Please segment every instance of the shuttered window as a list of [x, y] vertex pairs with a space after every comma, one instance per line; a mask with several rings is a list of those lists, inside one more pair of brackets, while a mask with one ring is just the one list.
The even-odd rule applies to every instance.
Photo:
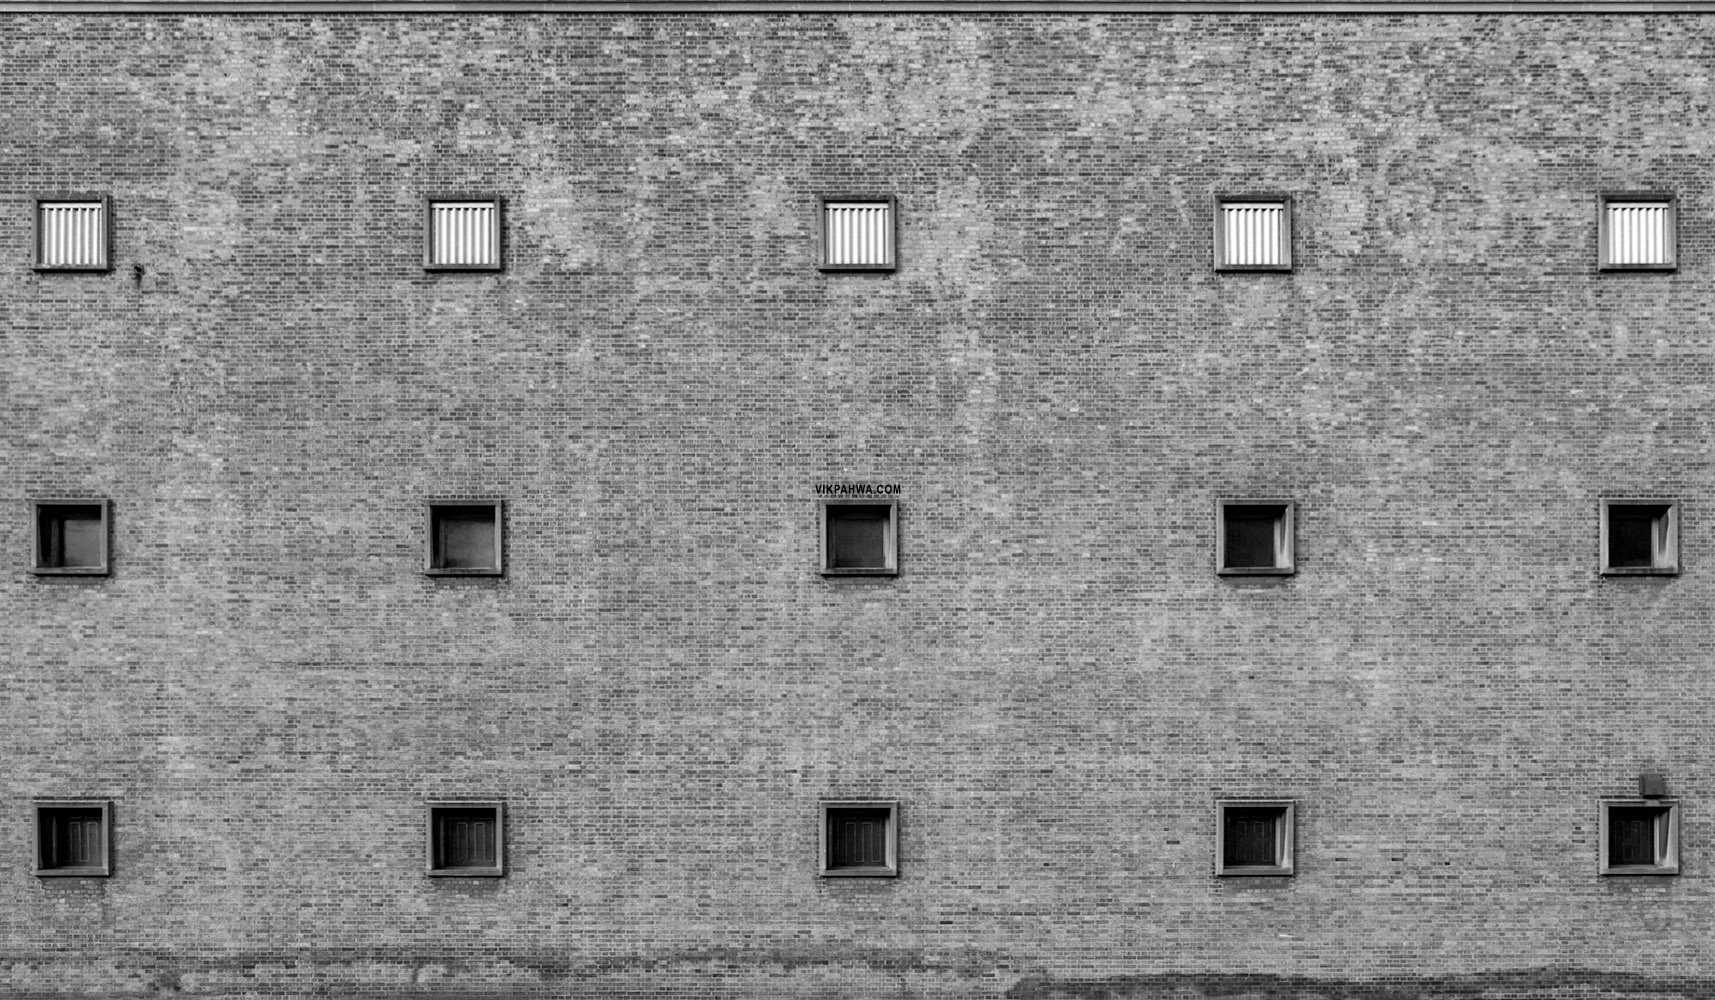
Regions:
[[1215, 245], [1217, 270], [1242, 271], [1283, 271], [1291, 269], [1291, 203], [1289, 199], [1228, 199], [1217, 201]]
[[1603, 499], [1600, 504], [1600, 532], [1601, 572], [1605, 575], [1671, 575], [1679, 572], [1678, 547], [1677, 501]]
[[1600, 873], [1608, 875], [1635, 875], [1677, 874], [1679, 866], [1678, 801], [1665, 799], [1643, 799], [1639, 800], [1611, 800], [1602, 802], [1600, 858]]
[[1293, 536], [1294, 532], [1294, 505], [1288, 501], [1224, 501], [1217, 502], [1217, 572], [1224, 575], [1276, 575], [1294, 572]]
[[498, 198], [482, 197], [457, 199], [428, 199], [426, 213], [427, 235], [425, 253], [425, 268], [433, 270], [499, 270], [501, 266], [501, 206]]
[[892, 271], [896, 267], [895, 200], [891, 198], [861, 199], [822, 198], [819, 230], [821, 235], [821, 270]]
[[823, 875], [864, 875], [889, 876], [897, 874], [897, 803], [891, 802], [823, 803]]
[[39, 270], [104, 271], [109, 269], [109, 246], [108, 201], [105, 196], [36, 199], [36, 233], [35, 268]]
[[1237, 800], [1217, 802], [1217, 875], [1289, 875], [1293, 873], [1293, 825], [1294, 803], [1287, 801], [1258, 801]]
[[36, 875], [101, 876], [110, 874], [109, 851], [109, 832], [110, 804], [105, 802], [62, 802], [36, 804]]
[[888, 575], [897, 572], [896, 504], [823, 502], [823, 573], [827, 575]]
[[33, 501], [34, 562], [31, 570], [38, 575], [100, 575], [108, 572], [108, 502], [104, 500]]
[[1607, 195], [1602, 198], [1599, 231], [1601, 268], [1611, 270], [1670, 270], [1676, 266], [1676, 203], [1671, 197], [1655, 196]]
[[496, 575], [502, 572], [502, 545], [503, 503], [499, 501], [437, 503], [430, 503], [428, 521], [429, 547], [426, 571], [432, 575]]
[[430, 803], [429, 808], [429, 875], [499, 876], [503, 873], [504, 834], [503, 830], [504, 806], [498, 802], [467, 803]]

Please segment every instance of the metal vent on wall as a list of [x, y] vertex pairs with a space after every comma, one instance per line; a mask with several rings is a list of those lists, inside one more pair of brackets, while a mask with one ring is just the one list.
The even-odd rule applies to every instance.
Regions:
[[52, 202], [39, 202], [37, 266], [42, 268], [103, 269], [107, 267], [107, 232], [105, 202], [99, 201]]
[[498, 204], [493, 201], [438, 201], [431, 203], [429, 212], [431, 232], [428, 265], [440, 267], [494, 268], [498, 266]]
[[824, 203], [824, 267], [894, 267], [894, 228], [892, 206], [888, 201], [862, 202], [829, 202]]
[[1673, 263], [1671, 232], [1671, 204], [1664, 202], [1609, 202], [1606, 206], [1607, 251], [1606, 262], [1609, 266], [1644, 265], [1668, 265]]
[[1286, 208], [1285, 203], [1235, 203], [1222, 205], [1223, 249], [1222, 265], [1232, 267], [1279, 267], [1287, 264], [1284, 235]]

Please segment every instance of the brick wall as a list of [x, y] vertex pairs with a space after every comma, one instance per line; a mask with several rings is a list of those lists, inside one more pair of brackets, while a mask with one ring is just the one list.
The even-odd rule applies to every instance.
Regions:
[[[0, 990], [16, 997], [695, 997], [1707, 996], [1715, 991], [1715, 783], [1706, 705], [1715, 521], [1708, 408], [1715, 400], [1712, 19], [1693, 16], [0, 16], [0, 695]], [[829, 581], [817, 574], [817, 482], [901, 483], [899, 577]], [[1597, 800], [1631, 793], [1642, 769], [1662, 769], [1683, 805], [1683, 874], [1668, 879], [1597, 876]], [[1679, 497], [1685, 570], [1678, 578], [1610, 580], [1596, 574], [1598, 497]], [[114, 572], [99, 580], [31, 577], [26, 500], [77, 494], [112, 498]], [[1596, 194], [1641, 189], [1678, 195], [1681, 269], [1669, 275], [1595, 272]], [[1217, 579], [1212, 564], [1215, 499], [1263, 495], [1297, 500], [1298, 574], [1280, 580]], [[505, 273], [428, 275], [421, 268], [421, 196], [462, 189], [506, 197]], [[899, 197], [901, 269], [888, 276], [815, 271], [815, 196], [860, 190]], [[1215, 194], [1286, 191], [1298, 208], [1294, 274], [1213, 274], [1209, 258]], [[29, 197], [67, 189], [109, 192], [116, 221], [111, 274], [32, 273]], [[497, 881], [424, 877], [423, 802], [448, 796], [506, 801], [509, 876]], [[1245, 795], [1297, 800], [1296, 877], [1214, 879], [1214, 800]], [[901, 802], [899, 879], [817, 879], [817, 801], [874, 797]], [[31, 799], [112, 798], [116, 873], [104, 880], [31, 876]], [[466, 496], [507, 500], [504, 578], [424, 577], [423, 501]]]

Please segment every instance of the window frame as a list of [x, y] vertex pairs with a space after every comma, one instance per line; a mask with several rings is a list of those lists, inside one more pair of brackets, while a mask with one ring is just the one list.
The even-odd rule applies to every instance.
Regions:
[[[1681, 799], [1676, 798], [1617, 797], [1600, 799], [1598, 831], [1598, 873], [1603, 876], [1631, 876], [1680, 875], [1680, 834], [1682, 822], [1680, 812]], [[1655, 840], [1660, 850], [1657, 863], [1650, 865], [1615, 865], [1610, 863], [1610, 815], [1617, 808], [1648, 809], [1657, 811], [1656, 824], [1666, 823], [1666, 830], [1657, 832]]]
[[[1296, 501], [1282, 498], [1218, 498], [1216, 503], [1215, 548], [1215, 567], [1217, 576], [1290, 576], [1296, 573]], [[1280, 507], [1282, 512], [1278, 517], [1276, 552], [1277, 563], [1273, 566], [1239, 567], [1226, 567], [1227, 527], [1227, 511], [1234, 507]]]
[[[817, 196], [815, 228], [817, 269], [822, 272], [892, 273], [898, 271], [900, 263], [899, 244], [900, 220], [898, 199], [895, 195], [865, 194], [825, 194]], [[833, 264], [828, 261], [828, 238], [826, 213], [828, 204], [841, 202], [886, 204], [888, 209], [891, 264]]]
[[[113, 271], [113, 238], [114, 228], [111, 197], [107, 192], [57, 192], [31, 196], [31, 236], [32, 270], [39, 273], [107, 273]], [[42, 205], [63, 203], [98, 203], [101, 207], [102, 264], [96, 265], [55, 265], [43, 263], [43, 248]]]
[[[37, 877], [111, 877], [113, 869], [113, 804], [111, 799], [39, 799], [32, 802], [32, 824], [34, 845], [32, 874]], [[43, 841], [43, 822], [45, 813], [71, 810], [99, 810], [101, 817], [101, 861], [100, 865], [45, 867], [48, 852]]]
[[[1672, 272], [1678, 269], [1678, 242], [1679, 232], [1677, 195], [1652, 192], [1621, 191], [1598, 194], [1598, 271], [1615, 272]], [[1668, 262], [1663, 263], [1626, 264], [1612, 262], [1609, 238], [1608, 206], [1613, 203], [1658, 203], [1666, 205], [1667, 232], [1666, 238]]]
[[[425, 802], [425, 820], [426, 876], [433, 878], [502, 878], [506, 876], [506, 832], [505, 801], [496, 799], [469, 800], [433, 799]], [[495, 865], [481, 867], [437, 867], [437, 812], [441, 810], [492, 810], [494, 815]]]
[[[1294, 270], [1293, 244], [1294, 240], [1294, 205], [1291, 195], [1263, 192], [1216, 196], [1213, 224], [1214, 232], [1214, 270], [1219, 273], [1288, 273]], [[1224, 213], [1227, 205], [1278, 204], [1283, 208], [1283, 219], [1280, 237], [1279, 254], [1282, 264], [1227, 264], [1226, 228], [1224, 224]]]
[[[894, 878], [899, 876], [900, 868], [898, 854], [900, 811], [899, 800], [832, 799], [819, 801], [818, 806], [818, 876], [826, 878]], [[838, 812], [857, 810], [873, 811], [886, 810], [885, 849], [886, 864], [879, 866], [833, 868], [829, 865], [832, 845], [828, 826]]]
[[[1604, 497], [1599, 499], [1599, 574], [1603, 576], [1675, 576], [1681, 572], [1680, 521], [1680, 500], [1673, 498]], [[1665, 508], [1666, 525], [1663, 530], [1666, 552], [1664, 562], [1646, 567], [1619, 567], [1611, 565], [1610, 534], [1612, 509], [1626, 507]]]
[[[422, 199], [423, 243], [423, 271], [428, 272], [504, 272], [504, 228], [506, 212], [504, 198], [498, 194], [485, 192], [472, 194], [456, 193], [433, 193], [424, 195]], [[494, 207], [494, 225], [489, 247], [493, 258], [493, 264], [457, 264], [437, 263], [434, 259], [435, 252], [434, 231], [434, 206], [454, 202], [490, 202]]]
[[[1216, 877], [1289, 877], [1295, 875], [1296, 868], [1295, 861], [1296, 839], [1295, 827], [1296, 799], [1216, 799], [1214, 859], [1214, 873]], [[1228, 866], [1225, 862], [1225, 850], [1228, 810], [1276, 811], [1276, 865], [1258, 865]]]
[[[820, 573], [825, 577], [854, 576], [885, 577], [897, 576], [899, 571], [899, 526], [900, 512], [898, 499], [865, 497], [861, 498], [820, 498]], [[831, 509], [843, 507], [885, 507], [889, 511], [883, 548], [888, 564], [884, 567], [834, 567], [832, 563], [834, 554], [830, 535], [832, 522]]]
[[[440, 577], [467, 577], [476, 576], [495, 577], [504, 575], [504, 539], [505, 499], [486, 497], [465, 499], [461, 498], [438, 499], [425, 501], [425, 550], [424, 575]], [[437, 528], [437, 511], [442, 508], [479, 507], [493, 507], [493, 565], [482, 567], [448, 567], [436, 564], [445, 558], [440, 549]]]
[[[29, 500], [30, 572], [36, 576], [108, 576], [111, 572], [111, 536], [112, 526], [111, 501], [106, 498], [57, 497]], [[55, 508], [94, 506], [100, 509], [100, 533], [101, 555], [99, 563], [94, 566], [53, 567], [45, 565], [42, 560], [43, 554], [42, 517]]]

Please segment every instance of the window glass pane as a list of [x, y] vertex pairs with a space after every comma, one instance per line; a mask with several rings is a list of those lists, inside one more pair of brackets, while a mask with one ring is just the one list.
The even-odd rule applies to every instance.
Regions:
[[1649, 567], [1653, 565], [1654, 541], [1657, 520], [1663, 513], [1660, 508], [1637, 506], [1627, 507], [1609, 506], [1609, 565], [1616, 568]]
[[1641, 865], [1650, 866], [1658, 863], [1655, 847], [1655, 830], [1659, 810], [1644, 808], [1614, 808], [1609, 811], [1609, 866]]
[[490, 506], [469, 506], [465, 507], [441, 507], [436, 509], [436, 567], [448, 569], [472, 569], [491, 568], [496, 565], [494, 549], [494, 508]]
[[830, 559], [829, 565], [833, 568], [887, 568], [886, 538], [891, 509], [884, 507], [845, 506], [828, 508]]
[[97, 809], [49, 809], [42, 814], [43, 861], [46, 868], [98, 867], [102, 865], [102, 834], [101, 811]]
[[102, 565], [102, 543], [103, 537], [102, 508], [98, 505], [57, 505], [41, 508], [38, 532], [40, 551], [38, 555], [39, 565], [48, 568], [69, 568], [98, 567]]
[[1281, 511], [1278, 507], [1228, 506], [1225, 510], [1225, 562], [1222, 568], [1276, 567], [1276, 537]]
[[1270, 810], [1227, 809], [1225, 813], [1224, 866], [1274, 866], [1278, 864], [1276, 853], [1276, 827], [1280, 813]]
[[458, 809], [441, 809], [436, 812], [440, 853], [439, 867], [448, 868], [491, 867], [495, 865], [496, 820], [494, 811], [489, 809], [466, 810]]
[[841, 809], [828, 811], [829, 868], [882, 867], [887, 866], [886, 847], [886, 834], [889, 811], [884, 809]]

